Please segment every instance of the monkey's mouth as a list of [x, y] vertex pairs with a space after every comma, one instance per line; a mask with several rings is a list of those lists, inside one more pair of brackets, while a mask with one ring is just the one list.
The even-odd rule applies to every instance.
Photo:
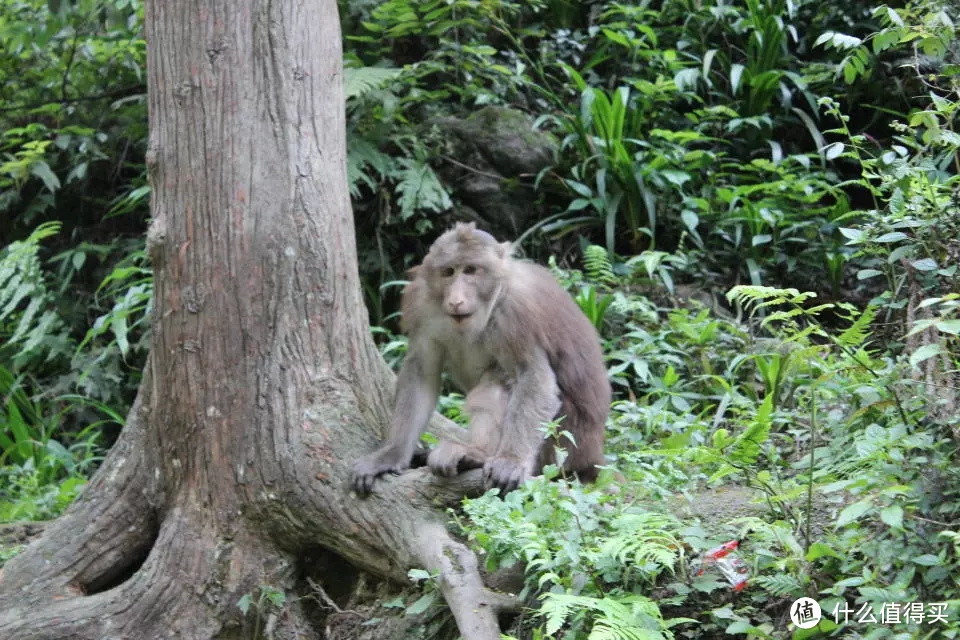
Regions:
[[465, 313], [459, 314], [451, 313], [450, 316], [455, 322], [455, 323], [459, 325], [465, 320], [471, 317], [472, 313]]

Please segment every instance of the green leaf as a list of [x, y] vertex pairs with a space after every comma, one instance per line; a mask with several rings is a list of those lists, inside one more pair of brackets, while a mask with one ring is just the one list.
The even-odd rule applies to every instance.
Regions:
[[942, 563], [942, 561], [938, 556], [930, 554], [925, 554], [912, 558], [911, 561], [916, 564], [923, 566], [936, 566]]
[[796, 628], [791, 635], [791, 640], [806, 640], [815, 637], [824, 637], [824, 634], [839, 628], [840, 626], [832, 620], [829, 616], [821, 617], [820, 622], [814, 627], [807, 629]]
[[51, 193], [55, 193], [61, 186], [59, 179], [52, 171], [47, 163], [41, 160], [39, 160], [30, 165], [30, 171], [33, 175], [41, 179], [46, 187]]
[[940, 354], [942, 351], [942, 346], [938, 343], [930, 343], [922, 346], [910, 355], [909, 361], [911, 366], [914, 367], [918, 366], [921, 362]]
[[936, 322], [935, 325], [938, 331], [952, 335], [960, 335], [960, 319], [952, 319], [948, 320], [944, 320]]
[[842, 527], [857, 521], [874, 506], [868, 501], [859, 501], [846, 507], [840, 514], [835, 525], [837, 528]]
[[901, 240], [907, 239], [909, 236], [901, 232], [890, 232], [885, 234], [884, 234], [875, 239], [875, 242], [882, 243], [888, 243], [897, 242]]
[[252, 603], [252, 595], [248, 593], [241, 597], [235, 605], [241, 610], [244, 615], [246, 615]]
[[892, 528], [902, 529], [904, 511], [903, 508], [897, 505], [893, 505], [880, 510], [880, 520]]
[[410, 579], [416, 582], [418, 582], [430, 579], [430, 574], [428, 571], [421, 569], [410, 569], [407, 574]]
[[910, 263], [915, 269], [921, 271], [932, 271], [938, 268], [937, 262], [931, 258], [924, 258], [922, 259], [915, 260]]
[[564, 183], [581, 196], [585, 198], [591, 198], [593, 194], [592, 190], [587, 186], [579, 182], [565, 178]]
[[839, 228], [840, 233], [851, 241], [847, 244], [853, 244], [862, 241], [864, 235], [863, 231], [859, 229], [847, 228], [843, 228]]
[[420, 598], [406, 609], [406, 614], [411, 616], [421, 614], [436, 602], [437, 598], [437, 592], [431, 591]]
[[835, 142], [826, 147], [823, 151], [826, 159], [828, 160], [832, 160], [838, 157], [843, 153], [844, 149], [844, 144], [840, 142]]
[[832, 548], [822, 543], [815, 543], [810, 546], [805, 558], [809, 562], [811, 562], [822, 557], [828, 556], [843, 560], [842, 559], [845, 557]]
[[116, 315], [111, 325], [111, 329], [116, 338], [118, 347], [125, 358], [129, 349], [127, 319], [126, 315]]
[[743, 73], [745, 69], [744, 65], [740, 64], [732, 64], [730, 75], [731, 93], [735, 96], [738, 92], [740, 86]]
[[691, 178], [690, 174], [677, 170], [665, 169], [660, 172], [660, 175], [676, 186], [681, 186]]
[[425, 161], [403, 158], [398, 162], [405, 167], [393, 173], [399, 182], [394, 190], [399, 194], [398, 201], [401, 207], [401, 218], [405, 220], [409, 218], [418, 210], [423, 210], [438, 213], [450, 209], [453, 205], [449, 195], [431, 167]]

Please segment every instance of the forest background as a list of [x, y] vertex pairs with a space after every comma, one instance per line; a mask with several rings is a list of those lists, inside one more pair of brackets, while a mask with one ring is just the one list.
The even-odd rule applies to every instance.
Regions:
[[[959, 48], [951, 6], [927, 1], [889, 7], [863, 2], [668, 0], [658, 3], [391, 0], [340, 3], [344, 36], [349, 175], [366, 300], [381, 352], [395, 366], [406, 349], [396, 319], [399, 286], [434, 237], [454, 220], [472, 219], [551, 267], [601, 333], [616, 397], [608, 428], [610, 471], [594, 486], [536, 480], [502, 500], [491, 496], [467, 501], [454, 520], [492, 569], [523, 561], [529, 610], [510, 630], [518, 638], [743, 636], [783, 638], [789, 603], [801, 595], [816, 597], [828, 614], [839, 603], [880, 613], [886, 605], [950, 603], [946, 622], [905, 615], [878, 625], [851, 620], [810, 632], [847, 637], [960, 637], [960, 503], [958, 470], [960, 358]], [[72, 502], [122, 427], [150, 344], [151, 272], [143, 251], [149, 201], [142, 1], [1, 1], [0, 30], [0, 524], [52, 519]], [[414, 574], [424, 588], [390, 606], [417, 618], [422, 637], [442, 637], [450, 623], [429, 575]], [[735, 594], [719, 572], [698, 572], [701, 554], [734, 538], [751, 573], [748, 588]], [[283, 598], [265, 586], [237, 609], [283, 607]], [[445, 414], [459, 419], [462, 397], [449, 393], [440, 404]], [[0, 563], [21, 547], [0, 546]]]

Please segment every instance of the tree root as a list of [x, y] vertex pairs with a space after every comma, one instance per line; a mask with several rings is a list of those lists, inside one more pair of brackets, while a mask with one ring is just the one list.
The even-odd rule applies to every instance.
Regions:
[[0, 570], [0, 591], [19, 594], [22, 599], [32, 593], [48, 597], [92, 594], [108, 588], [136, 569], [146, 556], [155, 540], [158, 528], [157, 513], [160, 490], [149, 478], [150, 457], [144, 453], [144, 431], [139, 415], [142, 391], [130, 413], [127, 425], [102, 466], [82, 495], [63, 516], [46, 526], [44, 534]]
[[[501, 634], [498, 618], [499, 613], [518, 611], [522, 604], [517, 598], [488, 589], [484, 584], [475, 554], [448, 532], [436, 508], [458, 504], [463, 497], [480, 495], [485, 491], [480, 470], [469, 471], [448, 479], [436, 477], [424, 467], [395, 476], [386, 476], [378, 481], [370, 500], [382, 500], [396, 505], [391, 511], [400, 517], [395, 520], [381, 520], [377, 525], [380, 534], [400, 543], [393, 545], [394, 555], [403, 568], [420, 567], [437, 574], [440, 590], [456, 621], [459, 630], [465, 640], [498, 640]], [[373, 511], [381, 516], [387, 511], [374, 505]], [[365, 501], [357, 501], [361, 508]]]
[[432, 524], [421, 531], [420, 559], [427, 571], [438, 571], [440, 589], [456, 621], [459, 630], [465, 640], [498, 640], [501, 634], [497, 613], [519, 609], [519, 602], [503, 594], [498, 594], [485, 587], [479, 571], [475, 554], [464, 545], [454, 540], [441, 524]]

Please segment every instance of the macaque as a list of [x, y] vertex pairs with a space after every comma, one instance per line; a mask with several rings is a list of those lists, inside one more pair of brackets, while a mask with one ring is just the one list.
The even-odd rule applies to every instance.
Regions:
[[421, 434], [436, 406], [443, 371], [466, 393], [465, 408], [470, 418], [470, 433], [463, 441], [443, 440], [428, 454], [427, 464], [435, 474], [448, 477], [464, 470], [482, 468], [485, 485], [508, 492], [556, 460], [553, 442], [544, 438], [541, 424], [563, 416], [560, 429], [571, 433], [574, 443], [563, 437], [560, 443], [568, 453], [563, 467], [585, 481], [593, 480], [603, 459], [604, 426], [612, 396], [597, 333], [589, 321], [548, 270], [537, 265], [513, 259], [511, 243], [499, 243], [489, 234], [463, 222], [438, 237], [421, 264], [413, 268], [402, 298], [402, 328], [409, 337], [408, 350], [397, 380], [395, 407], [388, 441], [378, 450], [358, 460], [353, 466], [352, 486], [360, 494], [368, 493], [379, 474], [400, 472], [409, 467]]

